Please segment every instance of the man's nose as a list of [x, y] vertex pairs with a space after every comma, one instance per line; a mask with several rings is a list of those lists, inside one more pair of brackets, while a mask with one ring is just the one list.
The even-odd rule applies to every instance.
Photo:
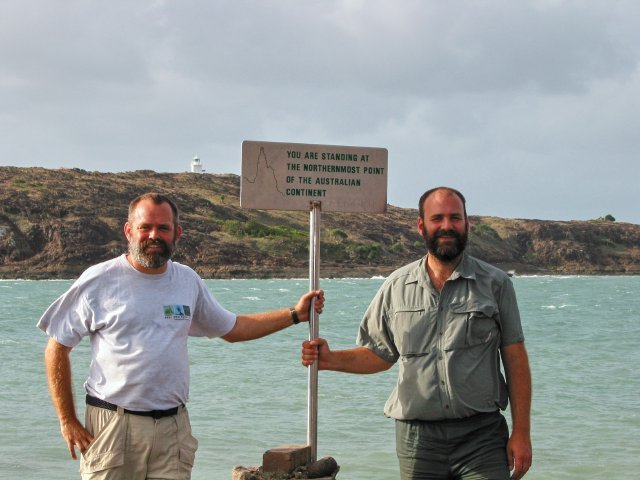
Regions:
[[450, 219], [445, 217], [446, 218], [443, 218], [440, 225], [440, 229], [443, 230], [451, 230], [453, 224]]

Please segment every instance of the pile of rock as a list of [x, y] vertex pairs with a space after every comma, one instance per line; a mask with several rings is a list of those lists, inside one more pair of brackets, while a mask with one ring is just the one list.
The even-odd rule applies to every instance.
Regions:
[[311, 462], [311, 446], [285, 445], [267, 451], [263, 456], [263, 465], [259, 467], [249, 467], [235, 466], [232, 472], [232, 480], [291, 480], [300, 479], [335, 480], [339, 469], [336, 461], [331, 457], [325, 457], [316, 461]]

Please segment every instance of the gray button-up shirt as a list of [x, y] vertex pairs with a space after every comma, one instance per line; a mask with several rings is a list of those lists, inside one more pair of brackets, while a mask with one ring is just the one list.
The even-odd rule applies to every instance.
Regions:
[[370, 349], [383, 359], [393, 363], [399, 361], [399, 372], [397, 384], [385, 405], [384, 414], [390, 417], [403, 420], [436, 420], [462, 418], [479, 413], [505, 409], [508, 403], [506, 382], [501, 372], [499, 350], [501, 346], [524, 341], [519, 312], [512, 283], [506, 273], [466, 254], [439, 294], [432, 285], [425, 269], [426, 257], [398, 269], [387, 278], [372, 301], [361, 323], [357, 343]]

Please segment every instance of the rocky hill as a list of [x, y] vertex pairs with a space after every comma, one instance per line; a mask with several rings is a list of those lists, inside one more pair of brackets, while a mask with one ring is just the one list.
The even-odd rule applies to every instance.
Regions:
[[[171, 195], [180, 207], [183, 233], [175, 259], [194, 267], [204, 278], [306, 278], [308, 273], [309, 217], [308, 212], [241, 210], [239, 203], [240, 180], [238, 176], [144, 171], [121, 173], [88, 172], [80, 169], [58, 169], [0, 167], [0, 278], [73, 278], [90, 265], [126, 251], [126, 243], [122, 231], [130, 199], [146, 191], [157, 191]], [[546, 221], [472, 216], [469, 249], [471, 254], [518, 274], [640, 274], [640, 225], [603, 221]], [[417, 210], [389, 206], [385, 215], [321, 213], [321, 257], [320, 276], [325, 277], [365, 277], [388, 274], [397, 267], [422, 256], [426, 247], [416, 231]]]

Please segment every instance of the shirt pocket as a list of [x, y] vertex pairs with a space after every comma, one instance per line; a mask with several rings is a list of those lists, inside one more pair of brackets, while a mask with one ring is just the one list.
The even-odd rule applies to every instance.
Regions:
[[397, 309], [394, 313], [391, 328], [398, 353], [402, 356], [414, 356], [423, 355], [429, 352], [436, 327], [435, 319], [431, 319], [425, 312], [424, 307], [408, 307], [401, 309]]
[[466, 348], [470, 348], [488, 343], [499, 334], [499, 327], [495, 317], [497, 310], [494, 304], [487, 303], [471, 303], [452, 308], [452, 316], [448, 324], [447, 332], [445, 338], [444, 350], [450, 350]]

